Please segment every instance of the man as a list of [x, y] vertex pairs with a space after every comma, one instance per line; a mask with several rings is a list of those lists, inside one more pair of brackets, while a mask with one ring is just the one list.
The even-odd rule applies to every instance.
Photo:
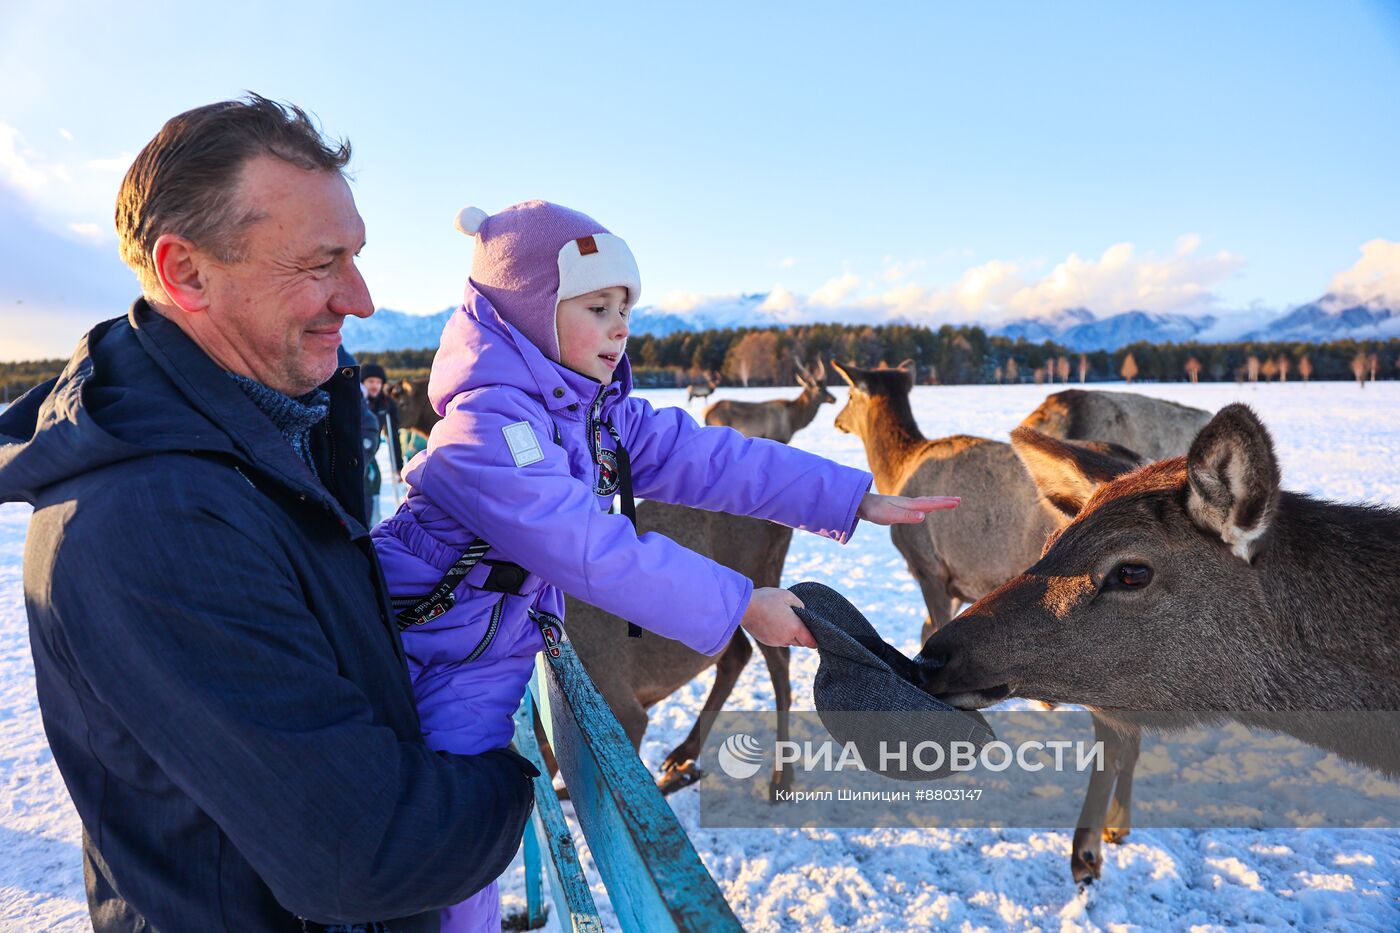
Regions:
[[337, 360], [345, 317], [368, 317], [374, 308], [355, 263], [365, 232], [343, 173], [350, 148], [328, 146], [304, 113], [255, 96], [194, 109], [171, 120], [137, 157], [120, 191], [116, 216], [123, 257], [139, 276], [144, 294], [126, 316], [100, 324], [84, 338], [62, 375], [19, 400], [0, 420], [0, 499], [34, 503], [23, 568], [39, 698], [49, 743], [83, 823], [85, 874], [92, 923], [97, 931], [437, 930], [439, 908], [459, 901], [495, 878], [512, 859], [531, 805], [531, 766], [511, 751], [460, 757], [432, 753], [422, 741], [400, 641], [364, 523], [358, 373]]
[[[393, 468], [393, 483], [401, 484], [403, 458], [400, 444], [398, 405], [386, 390], [387, 374], [380, 364], [371, 363], [360, 367], [361, 384], [368, 407], [375, 418], [381, 433], [386, 434]], [[377, 505], [381, 486], [381, 478], [377, 462], [372, 457], [366, 459], [365, 492], [368, 501], [367, 514], [371, 526], [378, 523]]]

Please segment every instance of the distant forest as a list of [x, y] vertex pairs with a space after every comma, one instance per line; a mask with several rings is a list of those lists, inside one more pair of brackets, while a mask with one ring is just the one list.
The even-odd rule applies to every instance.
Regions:
[[[1164, 382], [1193, 380], [1217, 381], [1286, 379], [1350, 380], [1360, 368], [1365, 379], [1400, 379], [1400, 341], [1271, 342], [1134, 344], [1115, 351], [1075, 352], [1052, 342], [1035, 344], [986, 334], [980, 327], [946, 325], [936, 329], [902, 325], [882, 326], [823, 324], [775, 328], [741, 328], [633, 337], [627, 346], [636, 384], [651, 387], [685, 386], [717, 373], [722, 384], [759, 386], [794, 385], [796, 363], [814, 366], [818, 360], [850, 362], [866, 368], [913, 359], [920, 384], [1081, 382], [1098, 382], [1125, 379]], [[427, 375], [435, 349], [358, 354], [361, 362], [379, 362], [394, 378], [415, 378]]]
[[[1037, 344], [988, 335], [981, 327], [945, 325], [937, 329], [903, 325], [882, 326], [822, 324], [775, 328], [745, 328], [676, 333], [663, 337], [644, 335], [631, 339], [628, 349], [637, 385], [651, 387], [681, 387], [716, 375], [721, 384], [759, 386], [794, 385], [796, 365], [834, 359], [867, 368], [913, 360], [920, 384], [955, 384], [1100, 382], [1118, 380], [1166, 382], [1198, 381], [1400, 379], [1400, 338], [1383, 341], [1342, 340], [1328, 343], [1270, 342], [1134, 344], [1115, 351], [1076, 352], [1049, 341]], [[10, 400], [63, 369], [63, 359], [0, 364], [0, 400]], [[425, 378], [436, 348], [357, 353], [360, 363], [379, 362], [393, 378]]]

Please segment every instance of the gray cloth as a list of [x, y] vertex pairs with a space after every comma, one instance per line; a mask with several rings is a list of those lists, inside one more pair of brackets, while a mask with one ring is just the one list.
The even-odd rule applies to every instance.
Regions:
[[[806, 607], [794, 610], [814, 636], [822, 659], [812, 687], [819, 717], [833, 737], [843, 743], [854, 742], [867, 766], [873, 770], [880, 761], [879, 745], [883, 740], [890, 748], [903, 741], [911, 749], [920, 742], [935, 742], [946, 747], [952, 741], [969, 741], [979, 748], [996, 737], [984, 719], [975, 712], [958, 710], [921, 689], [921, 671], [928, 662], [911, 660], [882, 639], [868, 620], [840, 594], [819, 583], [803, 582], [790, 588]], [[882, 770], [887, 776], [907, 780], [927, 780], [949, 775], [947, 768], [939, 772]]]

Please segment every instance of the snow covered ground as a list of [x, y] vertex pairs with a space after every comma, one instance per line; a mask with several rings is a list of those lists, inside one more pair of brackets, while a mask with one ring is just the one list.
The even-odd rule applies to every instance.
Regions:
[[[1104, 880], [1084, 893], [1068, 877], [1070, 834], [1062, 829], [1026, 830], [708, 830], [699, 828], [698, 790], [688, 788], [669, 799], [745, 928], [756, 930], [1050, 929], [1077, 930], [1275, 928], [1400, 930], [1400, 830], [1135, 830], [1122, 846], [1105, 846]], [[34, 696], [20, 581], [27, 507], [0, 505], [0, 931], [87, 930], [79, 854], [80, 828], [45, 744]], [[1336, 499], [1400, 504], [1400, 382], [1358, 387], [1344, 383], [1265, 385], [1140, 385], [1135, 390], [1212, 410], [1237, 399], [1254, 405], [1276, 437], [1286, 487]], [[913, 654], [925, 609], [885, 530], [866, 525], [845, 547], [808, 535], [794, 535], [784, 584], [814, 579], [838, 588], [865, 611], [892, 643]], [[1000, 439], [1051, 390], [1050, 386], [917, 388], [913, 411], [928, 437], [967, 432]], [[689, 730], [711, 684], [708, 674], [655, 708], [642, 753], [652, 770]], [[838, 406], [826, 406], [793, 443], [851, 465], [864, 466], [862, 444], [832, 426]], [[731, 697], [730, 709], [772, 709], [772, 687], [757, 653]], [[797, 651], [793, 660], [794, 706], [810, 710], [816, 654]], [[756, 399], [793, 394], [788, 391], [721, 389], [716, 397]], [[519, 902], [523, 877], [519, 865], [504, 879], [507, 907]], [[681, 390], [645, 391], [654, 404], [685, 404]], [[594, 886], [606, 916], [606, 893]]]

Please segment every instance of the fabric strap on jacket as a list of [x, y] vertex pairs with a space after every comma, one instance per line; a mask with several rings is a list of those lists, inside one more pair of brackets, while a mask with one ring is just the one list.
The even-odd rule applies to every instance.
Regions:
[[[606, 426], [615, 443], [619, 478], [619, 491], [622, 512], [630, 521], [635, 531], [637, 527], [636, 509], [630, 473], [630, 457], [617, 431], [611, 422], [605, 422]], [[642, 636], [642, 629], [630, 620], [627, 624], [628, 637], [637, 638]]]

